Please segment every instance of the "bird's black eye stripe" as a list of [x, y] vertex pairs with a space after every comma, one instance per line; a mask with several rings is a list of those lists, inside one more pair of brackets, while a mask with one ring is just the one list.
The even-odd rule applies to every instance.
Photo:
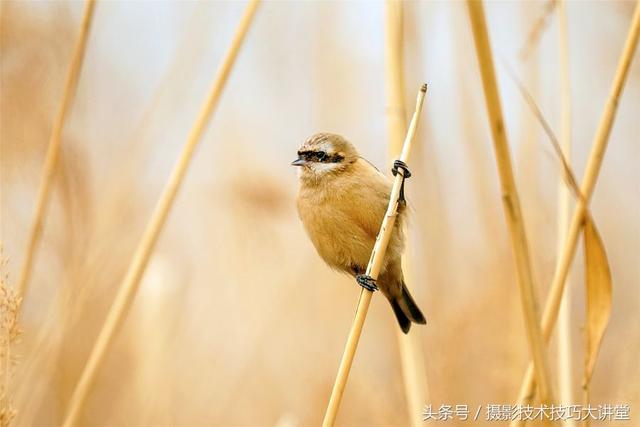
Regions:
[[343, 156], [339, 154], [336, 154], [332, 156], [331, 161], [333, 163], [339, 163], [343, 161], [344, 159], [344, 157]]
[[299, 157], [311, 162], [334, 163], [340, 163], [345, 158], [339, 154], [329, 154], [324, 151], [299, 151], [298, 154]]

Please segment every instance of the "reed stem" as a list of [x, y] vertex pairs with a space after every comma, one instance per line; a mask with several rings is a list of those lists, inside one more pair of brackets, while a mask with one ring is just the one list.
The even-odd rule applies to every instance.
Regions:
[[[337, 414], [352, 364], [373, 293], [362, 288], [354, 321], [350, 331], [325, 415], [322, 426], [329, 427], [334, 425]], [[394, 228], [398, 204], [398, 200], [403, 177], [401, 172], [396, 175], [393, 184], [388, 207], [375, 243], [367, 269], [366, 274], [376, 280], [383, 263], [385, 253]], [[417, 126], [417, 122], [422, 108], [428, 85], [424, 84], [418, 93], [415, 110], [407, 132], [399, 159], [406, 163], [408, 159], [410, 150]]]
[[[592, 196], [602, 163], [617, 110], [618, 104], [638, 42], [640, 35], [640, 0], [638, 0], [628, 34], [613, 82], [594, 140], [587, 164], [586, 171], [581, 186], [582, 197], [578, 199], [556, 269], [542, 317], [542, 328], [545, 340], [549, 340], [557, 317], [567, 276], [575, 253], [587, 206]], [[535, 387], [535, 379], [533, 373], [533, 367], [530, 363], [522, 382], [518, 400], [521, 404], [525, 404], [531, 400]], [[524, 425], [523, 421], [516, 420], [511, 423], [512, 427]]]
[[46, 214], [48, 209], [52, 188], [61, 147], [61, 140], [65, 122], [72, 105], [77, 88], [85, 53], [88, 38], [95, 8], [95, 0], [86, 0], [82, 21], [67, 74], [62, 97], [53, 125], [44, 162], [43, 171], [39, 187], [34, 211], [31, 223], [25, 256], [17, 285], [17, 296], [24, 302], [32, 272], [37, 249], [41, 238]]
[[[399, 345], [401, 366], [406, 397], [406, 401], [409, 419], [413, 427], [424, 427], [429, 421], [423, 421], [423, 410], [424, 406], [430, 403], [430, 398], [428, 384], [428, 378], [425, 363], [425, 357], [422, 348], [422, 339], [421, 328], [415, 328], [408, 334], [402, 333], [400, 329], [397, 329], [397, 336]], [[407, 255], [403, 257], [403, 268], [405, 277], [408, 283], [416, 283], [412, 279], [412, 263], [410, 257]], [[406, 248], [407, 254], [409, 248]]]
[[256, 10], [259, 0], [250, 0], [238, 26], [235, 35], [218, 71], [210, 91], [180, 156], [171, 174], [149, 221], [126, 274], [97, 339], [71, 398], [63, 426], [70, 427], [76, 424], [82, 408], [86, 400], [96, 375], [102, 364], [115, 335], [120, 328], [132, 303], [148, 262], [185, 175], [196, 147], [216, 106]]
[[512, 248], [515, 258], [522, 305], [530, 350], [533, 357], [537, 379], [540, 385], [540, 400], [549, 406], [553, 400], [549, 371], [546, 355], [546, 348], [541, 332], [533, 276], [523, 218], [512, 169], [510, 156], [493, 62], [493, 57], [485, 19], [483, 1], [467, 0], [481, 74], [492, 135], [494, 143], [494, 148], [500, 179], [504, 212], [510, 233]]
[[[566, 6], [565, 0], [558, 0], [557, 5], [559, 33], [558, 42], [559, 46], [561, 111], [560, 147], [564, 157], [570, 166], [572, 149], [571, 114], [571, 85], [569, 67], [569, 51]], [[560, 321], [557, 339], [557, 356], [559, 403], [565, 405], [573, 404], [572, 345], [572, 325], [571, 318], [572, 296], [571, 287], [567, 279], [565, 294], [560, 309]], [[557, 252], [559, 256], [566, 237], [569, 220], [571, 196], [570, 190], [564, 183], [562, 178], [558, 183], [558, 211], [557, 234]], [[570, 427], [575, 426], [575, 421], [567, 420], [566, 425]]]
[[[388, 155], [389, 163], [393, 161], [396, 154], [401, 151], [404, 134], [407, 128], [405, 106], [405, 85], [403, 73], [403, 2], [396, 0], [386, 0], [385, 5], [385, 65], [388, 133], [389, 143]], [[408, 415], [412, 427], [422, 427], [426, 424], [422, 419], [422, 408], [429, 402], [428, 384], [421, 342], [421, 331], [417, 328], [410, 334], [403, 334], [400, 329], [396, 329], [400, 354], [401, 368], [405, 392]], [[412, 279], [412, 268], [408, 243], [402, 261], [404, 273], [407, 283], [416, 283]]]

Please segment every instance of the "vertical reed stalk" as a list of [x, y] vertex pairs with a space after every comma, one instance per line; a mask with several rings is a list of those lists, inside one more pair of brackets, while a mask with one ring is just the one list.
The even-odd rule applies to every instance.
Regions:
[[493, 60], [482, 1], [467, 0], [468, 7], [482, 79], [488, 113], [500, 179], [504, 211], [509, 228], [512, 247], [515, 258], [528, 339], [531, 353], [533, 357], [537, 379], [540, 385], [540, 398], [542, 402], [549, 405], [553, 400], [545, 345], [540, 328], [534, 284], [524, 223], [512, 169], [510, 156], [494, 68]]
[[[334, 425], [335, 421], [359, 340], [373, 293], [362, 288], [354, 321], [348, 337], [346, 345], [322, 425], [324, 427], [330, 427]], [[375, 243], [367, 269], [366, 274], [376, 280], [383, 263], [384, 257], [393, 229], [396, 217], [401, 184], [403, 180], [402, 172], [396, 175], [393, 184], [388, 207]], [[418, 118], [421, 112], [427, 88], [425, 83], [419, 91], [413, 116], [409, 126], [400, 157], [403, 162], [407, 162], [410, 150], [417, 126]]]
[[406, 119], [404, 70], [403, 51], [403, 3], [398, 0], [386, 0], [385, 5], [385, 85], [387, 102], [386, 111], [389, 141], [388, 148], [388, 159], [394, 159], [401, 150], [407, 127]]
[[[424, 354], [422, 348], [422, 336], [420, 328], [414, 328], [410, 334], [404, 334], [396, 327], [401, 359], [401, 365], [407, 403], [407, 407], [409, 418], [413, 427], [425, 426], [428, 422], [422, 420], [422, 413], [424, 406], [430, 402], [428, 383]], [[403, 257], [403, 268], [405, 277], [408, 283], [416, 283], [412, 278], [413, 264], [409, 255], [409, 248], [405, 248], [405, 252], [407, 255]]]
[[[594, 140], [581, 187], [582, 198], [578, 199], [556, 269], [544, 310], [542, 320], [542, 326], [544, 337], [548, 341], [556, 321], [568, 272], [573, 259], [588, 203], [591, 199], [602, 163], [617, 110], [618, 103], [622, 92], [640, 35], [640, 0], [638, 0], [628, 34], [613, 82]], [[525, 404], [531, 400], [535, 386], [535, 381], [533, 373], [533, 367], [530, 363], [522, 383], [519, 398], [520, 403]], [[511, 426], [525, 425], [523, 421], [512, 421]]]
[[[560, 145], [562, 152], [570, 166], [572, 149], [571, 132], [572, 121], [571, 116], [571, 88], [569, 66], [569, 52], [566, 7], [566, 0], [558, 0], [557, 8], [559, 31], [559, 51], [561, 98], [561, 122]], [[571, 289], [568, 278], [566, 285], [565, 295], [561, 303], [559, 329], [557, 336], [557, 363], [558, 375], [559, 403], [565, 405], [573, 404], [572, 390], [573, 386], [572, 363], [572, 349], [571, 304], [572, 300]], [[571, 195], [570, 191], [561, 178], [558, 183], [558, 196], [557, 251], [558, 257], [561, 252], [566, 237], [569, 219]], [[567, 420], [566, 425], [573, 427], [576, 423], [572, 420]]]
[[41, 237], [45, 218], [47, 212], [61, 146], [61, 139], [65, 122], [75, 96], [95, 7], [95, 0], [86, 0], [82, 22], [74, 49], [72, 59], [68, 69], [63, 93], [58, 111], [54, 121], [49, 141], [35, 207], [33, 215], [24, 259], [17, 286], [17, 295], [23, 302], [27, 291], [39, 242]]
[[64, 423], [64, 427], [70, 427], [76, 424], [77, 420], [94, 380], [115, 335], [120, 328], [130, 307], [149, 259], [186, 173], [196, 147], [216, 106], [256, 10], [259, 0], [250, 0], [236, 31], [235, 35], [218, 71], [210, 91], [180, 156], [171, 174], [149, 221], [126, 274], [113, 303], [72, 396]]
[[[385, 65], [388, 132], [389, 143], [388, 158], [392, 162], [396, 154], [401, 151], [404, 134], [406, 130], [405, 93], [405, 86], [403, 72], [403, 2], [396, 0], [387, 0], [385, 4]], [[422, 408], [429, 400], [428, 384], [423, 355], [420, 330], [416, 329], [410, 334], [406, 335], [396, 328], [400, 353], [401, 367], [405, 391], [408, 414], [412, 427], [418, 427], [426, 425], [422, 418]], [[409, 244], [403, 258], [403, 269], [408, 283], [416, 283], [412, 280]]]

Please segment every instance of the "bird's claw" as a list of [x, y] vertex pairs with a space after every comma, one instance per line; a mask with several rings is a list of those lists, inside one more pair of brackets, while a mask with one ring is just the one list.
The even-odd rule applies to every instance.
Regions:
[[402, 180], [398, 202], [401, 203], [407, 203], [404, 194], [404, 183], [407, 178], [411, 177], [411, 173], [407, 165], [402, 161], [398, 159], [394, 161], [392, 173], [395, 177], [399, 172], [399, 170], [402, 170]]
[[365, 289], [371, 292], [374, 292], [378, 290], [378, 288], [376, 284], [374, 279], [371, 276], [358, 274], [357, 276], [356, 274], [356, 280], [359, 285]]
[[392, 174], [395, 176], [398, 172], [398, 170], [402, 170], [403, 174], [402, 175], [404, 179], [411, 177], [411, 173], [406, 163], [398, 159], [394, 161], [392, 170]]

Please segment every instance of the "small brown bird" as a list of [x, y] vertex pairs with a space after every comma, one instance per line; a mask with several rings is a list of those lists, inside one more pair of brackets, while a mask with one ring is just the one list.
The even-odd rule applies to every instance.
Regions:
[[374, 245], [389, 202], [392, 183], [370, 163], [359, 155], [354, 146], [338, 134], [320, 133], [309, 138], [298, 150], [298, 158], [291, 164], [300, 167], [300, 186], [297, 201], [299, 215], [310, 238], [320, 256], [332, 268], [353, 275], [360, 285], [370, 290], [380, 289], [389, 301], [403, 333], [408, 333], [412, 322], [426, 324], [425, 318], [411, 296], [404, 281], [401, 263], [401, 256], [404, 249], [403, 225], [406, 209], [404, 199], [398, 206], [398, 214], [380, 273], [375, 283], [365, 273]]

